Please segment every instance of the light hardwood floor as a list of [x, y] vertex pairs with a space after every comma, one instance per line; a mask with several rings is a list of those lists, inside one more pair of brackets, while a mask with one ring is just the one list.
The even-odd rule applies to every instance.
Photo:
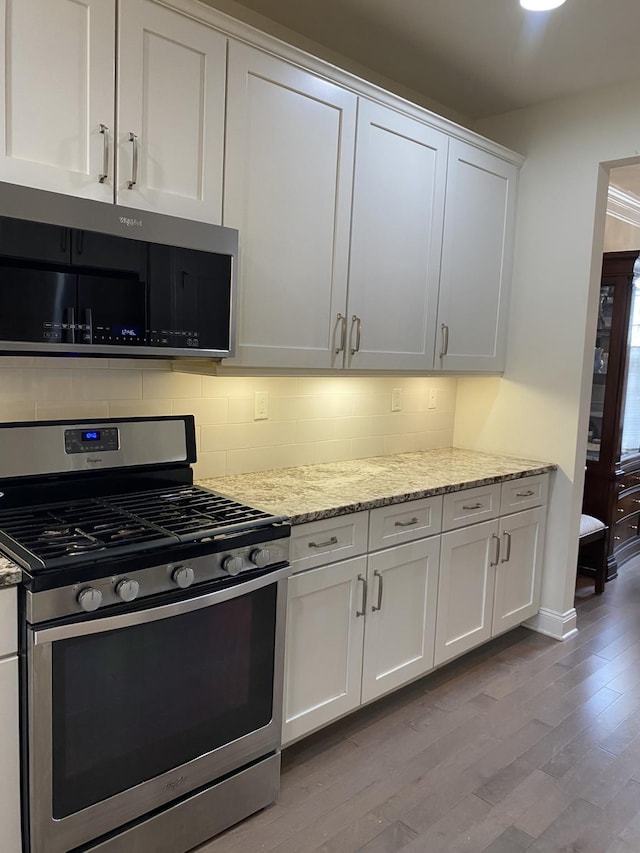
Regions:
[[200, 848], [198, 853], [484, 853], [575, 851], [582, 853], [640, 853], [640, 560], [624, 566], [619, 578], [607, 584], [604, 595], [593, 596], [591, 583], [580, 580], [576, 596], [579, 633], [563, 644], [520, 628], [285, 750], [280, 801]]

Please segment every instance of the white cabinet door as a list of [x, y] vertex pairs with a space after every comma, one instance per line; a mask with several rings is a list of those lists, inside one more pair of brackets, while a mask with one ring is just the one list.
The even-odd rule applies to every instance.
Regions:
[[503, 371], [507, 315], [513, 251], [517, 173], [516, 166], [464, 142], [450, 140], [438, 321], [440, 338], [436, 351], [436, 366], [446, 370]]
[[495, 575], [495, 563], [499, 544], [498, 533], [498, 520], [473, 525], [443, 534], [441, 538], [441, 551], [438, 593], [435, 653], [435, 665], [441, 664], [491, 638]]
[[368, 598], [363, 663], [362, 702], [369, 701], [424, 674], [433, 668], [440, 541], [438, 536], [396, 547], [369, 556], [368, 571]]
[[366, 556], [307, 571], [289, 578], [288, 591], [284, 689], [283, 743], [288, 743], [358, 707], [360, 703], [364, 622], [364, 590], [366, 575]]
[[[119, 38], [117, 202], [123, 205], [221, 224], [222, 190], [226, 48], [226, 38], [206, 25], [151, 0], [120, 0]], [[134, 163], [134, 148], [137, 148], [137, 169]]]
[[[359, 99], [349, 279], [349, 300], [350, 338], [346, 353], [346, 364], [355, 368], [406, 369], [431, 369], [433, 364], [447, 161], [448, 137], [435, 129], [383, 106]], [[355, 315], [361, 323], [359, 349], [354, 353], [357, 321], [350, 319]]]
[[19, 738], [18, 723], [18, 657], [11, 657], [0, 661], [0, 824], [2, 835], [1, 850], [5, 853], [21, 853], [20, 804]]
[[[0, 90], [0, 180], [109, 202], [113, 201], [114, 70], [115, 58], [115, 0], [0, 0], [2, 35], [0, 42], [0, 63], [3, 81]], [[105, 140], [109, 146], [108, 177], [101, 183], [99, 179], [103, 172]], [[108, 128], [104, 136], [100, 131], [101, 124]]]
[[504, 517], [500, 521], [501, 551], [496, 573], [492, 634], [501, 633], [521, 623], [538, 612], [539, 608], [546, 512], [546, 507], [539, 507]]
[[356, 96], [293, 65], [245, 45], [230, 40], [229, 51], [224, 224], [240, 230], [238, 343], [236, 359], [228, 363], [278, 367], [330, 367], [336, 363], [343, 322], [336, 316], [345, 312], [356, 106]]

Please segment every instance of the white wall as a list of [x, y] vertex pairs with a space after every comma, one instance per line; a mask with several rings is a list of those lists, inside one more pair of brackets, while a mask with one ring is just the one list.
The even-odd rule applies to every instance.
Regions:
[[597, 90], [484, 120], [474, 129], [524, 154], [528, 158], [521, 173], [512, 300], [510, 312], [507, 370], [502, 380], [459, 380], [454, 442], [461, 447], [518, 454], [554, 461], [559, 465], [550, 503], [542, 606], [557, 615], [566, 613], [565, 628], [571, 630], [578, 528], [584, 472], [584, 458], [606, 202], [607, 172], [600, 163], [640, 156], [640, 85], [636, 82]]

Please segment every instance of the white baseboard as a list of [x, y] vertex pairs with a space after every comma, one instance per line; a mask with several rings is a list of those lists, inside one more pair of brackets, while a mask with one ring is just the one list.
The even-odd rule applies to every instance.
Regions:
[[566, 640], [573, 636], [577, 633], [577, 614], [574, 607], [564, 613], [560, 613], [542, 607], [539, 612], [524, 623], [525, 626], [537, 632], [561, 641]]

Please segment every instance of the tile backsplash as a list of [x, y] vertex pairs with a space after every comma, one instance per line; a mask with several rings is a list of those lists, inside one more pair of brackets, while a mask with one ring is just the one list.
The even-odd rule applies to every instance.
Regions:
[[[453, 378], [352, 376], [240, 377], [203, 375], [173, 371], [168, 361], [7, 357], [0, 358], [0, 422], [75, 418], [139, 416], [189, 413], [195, 416], [197, 428], [198, 460], [194, 475], [201, 478], [450, 446], [453, 440], [457, 380]], [[254, 420], [254, 392], [268, 392], [268, 419]], [[401, 411], [391, 412], [392, 388], [401, 390]], [[429, 389], [436, 389], [436, 407], [428, 409]]]

